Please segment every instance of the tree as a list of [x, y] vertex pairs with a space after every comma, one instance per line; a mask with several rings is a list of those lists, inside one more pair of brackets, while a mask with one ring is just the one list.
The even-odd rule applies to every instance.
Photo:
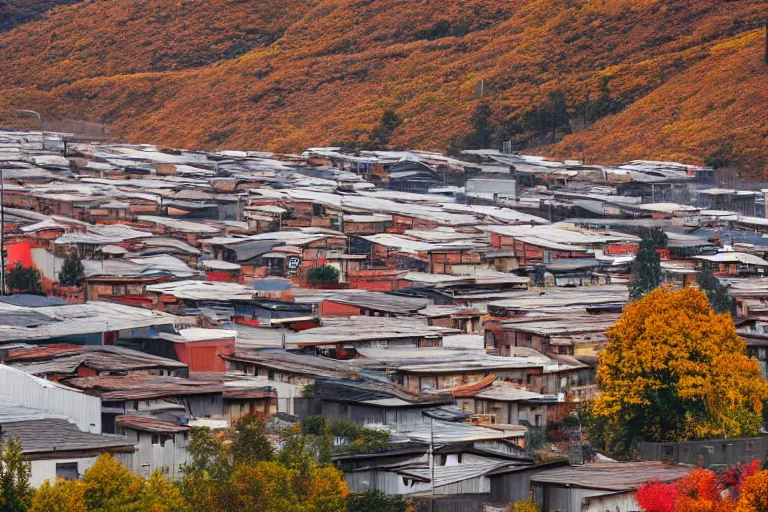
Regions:
[[4, 440], [0, 445], [0, 512], [25, 512], [31, 508], [33, 492], [30, 485], [30, 467], [28, 462], [24, 461], [20, 441], [15, 438]]
[[235, 433], [232, 440], [231, 449], [232, 456], [234, 464], [252, 464], [258, 462], [271, 460], [273, 457], [273, 449], [267, 437], [266, 423], [261, 415], [253, 414], [249, 414], [244, 416], [235, 422]]
[[657, 479], [650, 481], [638, 488], [635, 498], [644, 512], [701, 512], [705, 511], [718, 512], [726, 512], [732, 508], [732, 501], [727, 496], [720, 494], [721, 488], [713, 471], [697, 468], [687, 474], [676, 482], [668, 484], [662, 483]]
[[143, 478], [133, 473], [109, 453], [105, 453], [99, 457], [92, 467], [86, 470], [82, 480], [85, 485], [85, 501], [89, 511], [96, 512], [108, 512], [127, 511], [129, 506], [136, 501], [142, 488]]
[[705, 292], [715, 313], [724, 313], [731, 312], [732, 308], [732, 300], [729, 295], [726, 287], [722, 285], [709, 267], [705, 267], [697, 276], [697, 283], [700, 289]]
[[85, 486], [82, 481], [74, 480], [58, 479], [53, 486], [47, 479], [43, 484], [36, 492], [32, 502], [31, 512], [88, 512], [85, 500]]
[[383, 113], [379, 124], [372, 129], [369, 135], [369, 149], [386, 149], [392, 134], [398, 127], [402, 125], [402, 120], [394, 110], [388, 109]]
[[206, 428], [193, 429], [188, 451], [192, 461], [182, 467], [184, 474], [182, 489], [182, 493], [187, 502], [195, 505], [195, 511], [210, 512], [235, 508], [235, 497], [231, 480], [234, 469], [228, 448], [222, 436], [216, 436]]
[[339, 270], [332, 266], [328, 265], [321, 265], [309, 269], [307, 273], [307, 279], [309, 283], [314, 285], [323, 284], [334, 284], [339, 282], [340, 276]]
[[741, 485], [739, 497], [736, 505], [735, 512], [765, 512], [768, 508], [768, 471], [764, 470], [756, 473], [746, 478]]
[[393, 496], [387, 495], [378, 490], [370, 490], [363, 493], [351, 495], [349, 497], [347, 507], [347, 512], [409, 512], [410, 508], [409, 503], [399, 496]]
[[675, 503], [679, 496], [679, 492], [674, 485], [666, 484], [661, 482], [657, 479], [647, 482], [637, 489], [635, 497], [643, 512], [674, 512], [675, 508]]
[[77, 253], [71, 253], [66, 256], [59, 273], [59, 283], [63, 286], [79, 286], [82, 282], [84, 278], [84, 267]]
[[41, 277], [39, 271], [33, 267], [24, 267], [21, 262], [17, 262], [13, 268], [7, 274], [7, 288], [13, 293], [24, 293], [39, 294], [43, 292]]
[[470, 123], [474, 131], [466, 137], [464, 143], [465, 147], [472, 149], [485, 149], [491, 147], [493, 136], [496, 131], [491, 119], [493, 113], [490, 104], [484, 101], [477, 105], [477, 106], [470, 119]]
[[196, 508], [187, 504], [181, 493], [180, 489], [172, 484], [159, 472], [155, 471], [144, 483], [138, 495], [138, 499], [136, 503], [139, 511], [164, 512], [192, 512]]
[[349, 492], [342, 473], [334, 467], [312, 467], [308, 474], [302, 475], [299, 470], [289, 468], [277, 462], [260, 462], [254, 465], [242, 465], [233, 473], [232, 482], [237, 498], [237, 509], [246, 512], [281, 512], [291, 510], [304, 510], [318, 512], [342, 512], [346, 510], [346, 499]]
[[600, 355], [597, 376], [601, 394], [593, 403], [592, 409], [602, 448], [615, 453], [626, 452], [635, 438], [658, 442], [757, 435], [760, 431], [762, 403], [766, 396], [766, 385], [757, 362], [747, 356], [745, 343], [737, 334], [730, 314], [714, 314], [704, 293], [690, 287], [677, 292], [661, 288], [651, 292], [642, 299], [628, 304], [618, 321], [607, 330], [608, 346]]
[[630, 297], [635, 300], [640, 298], [647, 293], [655, 289], [661, 284], [663, 279], [661, 267], [661, 261], [657, 250], [665, 248], [667, 244], [667, 236], [660, 228], [652, 228], [643, 237], [640, 243], [632, 268], [633, 279], [630, 283]]

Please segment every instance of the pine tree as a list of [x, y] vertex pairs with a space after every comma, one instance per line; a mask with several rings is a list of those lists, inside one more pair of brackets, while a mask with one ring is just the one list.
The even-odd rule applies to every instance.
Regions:
[[662, 283], [663, 279], [660, 256], [656, 250], [665, 248], [667, 244], [667, 236], [660, 228], [653, 228], [644, 235], [640, 243], [632, 268], [633, 279], [630, 283], [630, 297], [635, 300], [639, 299], [649, 292], [655, 289]]
[[705, 292], [715, 313], [724, 313], [731, 312], [732, 306], [732, 300], [729, 295], [726, 287], [721, 284], [709, 267], [705, 267], [697, 276], [697, 283], [700, 289]]
[[66, 256], [59, 273], [59, 283], [63, 286], [79, 286], [82, 282], [84, 278], [84, 267], [77, 253], [71, 253]]

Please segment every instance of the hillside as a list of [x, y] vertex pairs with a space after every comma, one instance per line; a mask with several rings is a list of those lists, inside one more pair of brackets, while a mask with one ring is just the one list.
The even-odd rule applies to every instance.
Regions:
[[0, 0], [0, 32], [11, 29], [38, 18], [48, 11], [60, 5], [70, 5], [78, 2], [81, 0]]
[[[6, 58], [0, 81], [0, 125], [18, 126], [32, 122], [13, 113], [16, 108], [37, 108], [49, 119], [80, 119], [108, 123], [113, 134], [130, 140], [191, 147], [246, 147], [293, 151], [334, 141], [364, 144], [385, 110], [394, 109], [404, 122], [391, 136], [391, 145], [443, 149], [471, 132], [470, 119], [481, 102], [489, 104], [496, 140], [513, 140], [521, 148], [545, 146], [575, 131], [547, 152], [570, 157], [586, 153], [592, 161], [612, 161], [629, 157], [679, 157], [699, 162], [721, 149], [721, 141], [728, 141], [731, 162], [768, 171], [768, 149], [755, 142], [766, 127], [765, 65], [760, 59], [760, 25], [766, 14], [763, 1], [593, 0], [304, 0], [297, 2], [222, 0], [98, 0], [56, 9], [46, 17], [0, 35], [0, 51]], [[735, 81], [734, 87], [719, 87], [720, 80]]]
[[768, 118], [765, 114], [768, 103], [768, 66], [764, 61], [764, 33], [757, 31], [725, 42], [714, 47], [707, 58], [674, 77], [645, 97], [637, 101], [618, 114], [607, 118], [591, 129], [568, 137], [549, 151], [555, 156], [566, 157], [580, 154], [579, 148], [585, 147], [589, 153], [588, 158], [600, 158], [605, 161], [616, 162], [642, 158], [664, 159], [682, 161], [719, 160], [722, 165], [736, 165], [758, 177], [764, 178], [768, 172]]

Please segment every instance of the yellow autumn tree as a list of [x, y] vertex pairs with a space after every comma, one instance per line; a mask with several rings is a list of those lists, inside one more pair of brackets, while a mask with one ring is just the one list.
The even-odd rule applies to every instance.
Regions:
[[342, 473], [332, 466], [318, 467], [313, 464], [306, 472], [289, 468], [281, 463], [264, 461], [253, 464], [239, 466], [232, 475], [232, 484], [237, 494], [237, 509], [243, 512], [281, 512], [287, 510], [314, 512], [345, 512], [349, 492]]
[[610, 344], [600, 355], [597, 375], [601, 393], [592, 406], [592, 440], [607, 450], [615, 452], [625, 451], [633, 440], [666, 441], [757, 435], [760, 430], [762, 405], [767, 389], [757, 362], [746, 355], [745, 343], [737, 334], [729, 314], [714, 314], [704, 292], [690, 288], [675, 292], [665, 287], [649, 293], [641, 300], [628, 304], [619, 320], [606, 332]]
[[738, 500], [736, 506], [735, 512], [760, 512], [768, 510], [768, 471], [764, 470], [746, 478], [741, 486]]
[[45, 481], [35, 494], [30, 512], [88, 512], [85, 501], [85, 486], [80, 480], [72, 480], [58, 479], [53, 486], [50, 481]]
[[137, 500], [144, 485], [144, 478], [132, 472], [108, 452], [99, 457], [92, 467], [86, 470], [82, 480], [85, 486], [85, 501], [89, 511], [98, 512], [119, 512], [132, 510], [134, 504]]

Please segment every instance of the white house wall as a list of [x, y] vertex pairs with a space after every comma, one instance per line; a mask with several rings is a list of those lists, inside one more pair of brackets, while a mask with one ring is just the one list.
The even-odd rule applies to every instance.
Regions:
[[65, 416], [75, 423], [81, 431], [97, 434], [101, 434], [101, 403], [100, 399], [39, 378], [8, 366], [0, 365], [0, 403], [8, 405], [36, 409], [51, 414]]
[[78, 463], [78, 474], [81, 478], [85, 471], [90, 468], [94, 464], [98, 457], [94, 456], [83, 458], [67, 458], [48, 460], [37, 460], [30, 463], [31, 476], [30, 477], [30, 484], [36, 488], [40, 486], [47, 480], [55, 483], [56, 477], [56, 465], [63, 463]]

